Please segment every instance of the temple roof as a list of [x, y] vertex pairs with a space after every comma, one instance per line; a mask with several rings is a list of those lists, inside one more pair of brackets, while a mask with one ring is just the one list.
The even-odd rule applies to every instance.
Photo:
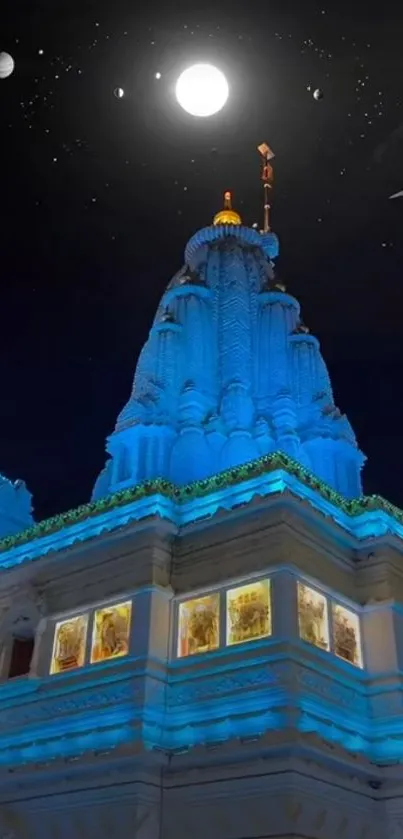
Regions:
[[118, 415], [115, 429], [106, 441], [109, 458], [94, 487], [93, 500], [137, 484], [162, 477], [178, 487], [208, 477], [279, 450], [300, 463], [347, 497], [361, 495], [361, 470], [364, 460], [349, 421], [335, 406], [329, 375], [318, 342], [301, 320], [300, 305], [277, 277], [274, 264], [279, 252], [278, 238], [269, 227], [269, 206], [266, 191], [271, 188], [272, 168], [264, 162], [265, 220], [263, 230], [246, 227], [232, 207], [230, 192], [225, 193], [223, 210], [215, 215], [213, 224], [196, 231], [185, 246], [183, 268], [174, 275], [160, 301], [148, 338], [140, 354], [129, 399]]
[[12, 481], [0, 473], [0, 537], [11, 535], [31, 526], [33, 523], [31, 495], [27, 489], [23, 481], [19, 480]]
[[150, 517], [150, 511], [172, 521], [177, 526], [205, 519], [207, 508], [210, 516], [221, 509], [239, 508], [241, 495], [245, 502], [257, 497], [280, 495], [283, 499], [285, 490], [297, 499], [304, 501], [358, 539], [367, 539], [391, 533], [403, 538], [403, 511], [378, 495], [366, 496], [348, 500], [308, 470], [282, 453], [277, 452], [203, 480], [177, 488], [167, 480], [159, 479], [125, 489], [41, 522], [21, 532], [0, 540], [0, 567], [7, 568], [42, 556], [50, 552], [61, 551], [74, 544], [126, 526], [130, 523]]

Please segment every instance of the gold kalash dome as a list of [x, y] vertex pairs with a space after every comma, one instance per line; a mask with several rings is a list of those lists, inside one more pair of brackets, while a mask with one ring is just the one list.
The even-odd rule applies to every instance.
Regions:
[[221, 224], [224, 225], [241, 225], [242, 223], [240, 215], [232, 209], [231, 193], [228, 191], [224, 193], [224, 208], [214, 216], [213, 222], [215, 226]]

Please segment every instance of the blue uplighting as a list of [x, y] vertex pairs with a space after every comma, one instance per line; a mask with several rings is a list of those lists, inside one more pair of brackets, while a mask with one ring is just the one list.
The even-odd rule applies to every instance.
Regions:
[[317, 341], [300, 322], [300, 304], [275, 281], [272, 261], [278, 254], [278, 239], [272, 232], [264, 235], [241, 225], [217, 224], [197, 231], [185, 248], [185, 267], [174, 276], [161, 300], [149, 337], [140, 354], [130, 399], [118, 417], [116, 428], [106, 443], [110, 457], [95, 486], [93, 499], [156, 477], [166, 478], [177, 485], [187, 484], [276, 451], [288, 454], [349, 499], [362, 495], [360, 471], [364, 461], [347, 418], [335, 407], [330, 380]]

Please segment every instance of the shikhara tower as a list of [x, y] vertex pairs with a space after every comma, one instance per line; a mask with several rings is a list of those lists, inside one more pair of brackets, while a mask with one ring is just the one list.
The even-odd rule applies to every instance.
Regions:
[[11, 839], [106, 839], [119, 835], [145, 839], [266, 839], [403, 839], [403, 513], [378, 496], [362, 496], [361, 471], [364, 459], [347, 418], [338, 411], [318, 342], [301, 322], [299, 304], [275, 276], [278, 239], [270, 229], [271, 149], [261, 145], [265, 221], [261, 232], [243, 225], [226, 192], [224, 209], [186, 244], [184, 265], [165, 291], [137, 365], [132, 392], [107, 442], [108, 460], [95, 485], [91, 503], [39, 524], [33, 523], [30, 494], [22, 482], [0, 479], [0, 834]]
[[94, 499], [146, 480], [162, 477], [179, 485], [203, 479], [277, 451], [294, 459], [349, 499], [361, 496], [361, 470], [363, 459], [350, 424], [334, 404], [331, 385], [317, 340], [301, 322], [299, 304], [275, 278], [274, 265], [279, 249], [277, 236], [268, 230], [261, 232], [244, 226], [239, 215], [232, 209], [230, 192], [225, 194], [225, 208], [215, 216], [213, 224], [198, 231], [185, 246], [185, 265], [170, 282], [159, 305], [150, 334], [138, 361], [131, 396], [118, 418], [115, 430], [108, 440], [109, 461], [95, 486]]

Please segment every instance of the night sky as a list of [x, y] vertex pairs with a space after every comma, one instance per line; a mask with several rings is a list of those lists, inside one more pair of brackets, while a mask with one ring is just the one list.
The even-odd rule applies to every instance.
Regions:
[[[389, 200], [390, 195], [403, 188], [403, 6], [385, 0], [380, 7], [359, 2], [282, 2], [194, 3], [147, 2], [88, 0], [3, 0], [0, 15], [1, 48], [15, 57], [15, 74], [0, 82], [1, 158], [1, 196], [0, 471], [12, 478], [24, 478], [34, 497], [35, 516], [41, 518], [88, 501], [94, 481], [105, 460], [104, 442], [129, 395], [135, 364], [162, 292], [173, 274], [182, 266], [185, 241], [221, 208], [223, 190], [232, 189], [235, 207], [248, 225], [261, 220], [261, 185], [257, 144], [266, 140], [276, 153], [272, 222], [281, 244], [278, 273], [301, 303], [304, 321], [319, 339], [331, 375], [337, 405], [348, 415], [368, 460], [364, 475], [365, 492], [378, 493], [403, 506], [403, 348], [402, 331], [403, 199]], [[232, 93], [225, 109], [210, 119], [194, 119], [181, 110], [174, 99], [173, 86], [183, 67], [201, 60], [217, 64], [227, 75]], [[313, 100], [313, 89], [322, 88], [323, 100]], [[113, 95], [118, 85], [126, 92], [121, 100]]]

